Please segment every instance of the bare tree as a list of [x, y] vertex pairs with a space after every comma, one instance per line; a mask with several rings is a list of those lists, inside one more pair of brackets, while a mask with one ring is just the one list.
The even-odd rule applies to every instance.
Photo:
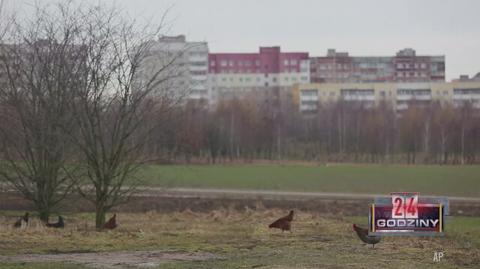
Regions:
[[67, 156], [74, 158], [69, 138], [61, 130], [66, 129], [75, 130], [69, 105], [74, 93], [74, 88], [78, 86], [78, 77], [83, 72], [81, 66], [82, 53], [75, 44], [75, 36], [78, 31], [77, 26], [65, 9], [36, 6], [34, 17], [21, 21], [15, 20], [5, 31], [4, 42], [0, 48], [0, 94], [1, 116], [0, 133], [2, 144], [3, 159], [0, 177], [34, 204], [42, 220], [47, 221], [49, 216], [72, 189], [73, 181], [70, 175], [74, 173], [74, 166], [67, 166]]
[[86, 72], [83, 77], [82, 87], [77, 90], [76, 97], [71, 104], [75, 115], [75, 122], [80, 131], [70, 134], [83, 155], [82, 161], [86, 177], [86, 183], [79, 188], [80, 193], [95, 205], [96, 215], [96, 228], [104, 226], [106, 212], [129, 199], [138, 184], [137, 171], [141, 167], [143, 148], [152, 129], [148, 127], [145, 119], [152, 118], [150, 114], [167, 109], [178, 97], [166, 86], [170, 80], [176, 76], [174, 65], [176, 57], [170, 57], [160, 64], [154, 65], [147, 64], [154, 38], [160, 36], [162, 25], [156, 27], [139, 25], [136, 21], [127, 19], [118, 9], [99, 6], [85, 9], [82, 17], [83, 37], [82, 46], [86, 52], [85, 63]]

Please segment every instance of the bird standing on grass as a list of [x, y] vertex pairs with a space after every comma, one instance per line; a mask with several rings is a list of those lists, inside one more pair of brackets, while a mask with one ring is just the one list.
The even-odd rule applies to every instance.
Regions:
[[369, 236], [368, 234], [368, 230], [364, 228], [360, 227], [355, 224], [353, 224], [353, 228], [355, 232], [356, 232], [358, 236], [364, 243], [368, 244], [372, 244], [374, 249], [375, 244], [379, 243], [381, 239], [381, 237], [379, 236]]
[[270, 228], [275, 228], [280, 229], [283, 231], [281, 232], [287, 231], [291, 231], [291, 223], [293, 220], [294, 211], [292, 209], [289, 214], [277, 220], [268, 226]]
[[29, 212], [26, 212], [24, 216], [19, 218], [14, 224], [15, 229], [16, 228], [18, 228], [22, 227], [22, 223], [25, 223], [25, 225], [28, 225], [29, 219]]
[[46, 227], [55, 228], [64, 228], [65, 224], [64, 223], [63, 217], [62, 216], [58, 216], [58, 222], [56, 223], [48, 223], [47, 221], [46, 226]]
[[109, 229], [111, 230], [116, 228], [117, 227], [116, 220], [116, 214], [114, 214], [113, 217], [112, 217], [104, 224], [103, 228], [105, 229]]

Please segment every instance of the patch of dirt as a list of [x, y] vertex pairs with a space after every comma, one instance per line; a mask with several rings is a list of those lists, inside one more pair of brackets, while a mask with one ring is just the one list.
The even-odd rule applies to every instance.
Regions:
[[181, 252], [155, 251], [121, 251], [117, 252], [103, 252], [81, 253], [47, 254], [28, 254], [12, 256], [6, 256], [0, 257], [0, 263], [9, 262], [54, 262], [73, 263], [95, 268], [117, 269], [122, 268], [129, 268], [133, 267], [144, 268], [158, 267], [160, 264], [178, 261], [203, 261], [213, 259], [218, 259], [219, 257], [213, 254], [204, 252], [185, 253]]

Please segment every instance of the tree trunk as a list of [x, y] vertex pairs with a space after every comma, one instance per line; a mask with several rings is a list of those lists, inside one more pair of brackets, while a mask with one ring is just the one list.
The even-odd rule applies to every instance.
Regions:
[[51, 215], [50, 208], [46, 207], [42, 207], [37, 209], [39, 214], [39, 217], [41, 221], [47, 223], [49, 219], [50, 213]]
[[463, 124], [462, 122], [461, 135], [461, 164], [464, 165], [465, 161], [465, 129]]
[[96, 220], [95, 218], [96, 223], [96, 227], [97, 229], [101, 229], [104, 225], [105, 223], [106, 213], [107, 209], [102, 205], [98, 205], [96, 208]]

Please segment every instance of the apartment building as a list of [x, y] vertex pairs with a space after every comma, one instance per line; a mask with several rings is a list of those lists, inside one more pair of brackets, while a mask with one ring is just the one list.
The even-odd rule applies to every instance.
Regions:
[[152, 41], [148, 55], [141, 66], [140, 77], [145, 80], [149, 78], [160, 69], [164, 68], [161, 76], [167, 80], [159, 86], [170, 92], [175, 96], [184, 98], [186, 100], [191, 100], [202, 101], [207, 103], [210, 98], [210, 87], [208, 84], [208, 55], [209, 51], [207, 42], [189, 42], [183, 34], [178, 36], [164, 36], [155, 41]]
[[260, 97], [269, 98], [270, 93], [278, 94], [282, 92], [286, 92], [291, 93], [292, 86], [296, 84], [310, 82], [309, 57], [308, 52], [281, 52], [281, 47], [260, 47], [259, 53], [209, 53], [209, 83], [211, 87], [211, 101], [214, 103], [223, 98], [230, 98], [241, 95], [251, 94], [258, 98]]
[[415, 50], [409, 48], [398, 51], [395, 56], [383, 56], [363, 57], [351, 56], [346, 52], [337, 52], [333, 49], [329, 49], [326, 56], [310, 58], [311, 81], [315, 83], [337, 83], [360, 82], [416, 82], [439, 81], [445, 81], [445, 56], [428, 56], [416, 55]]
[[451, 81], [458, 82], [480, 82], [480, 72], [475, 75], [471, 77], [468, 75], [460, 75], [460, 77], [456, 79], [454, 79]]
[[480, 82], [387, 82], [385, 83], [318, 83], [295, 85], [293, 95], [294, 101], [298, 106], [300, 111], [305, 113], [316, 112], [320, 105], [340, 101], [348, 102], [363, 105], [368, 108], [377, 105], [381, 102], [387, 102], [399, 112], [408, 108], [410, 104], [423, 105], [428, 105], [433, 101], [437, 101], [441, 103], [450, 103], [456, 106], [460, 106], [466, 103], [470, 103], [476, 108], [480, 108]]

